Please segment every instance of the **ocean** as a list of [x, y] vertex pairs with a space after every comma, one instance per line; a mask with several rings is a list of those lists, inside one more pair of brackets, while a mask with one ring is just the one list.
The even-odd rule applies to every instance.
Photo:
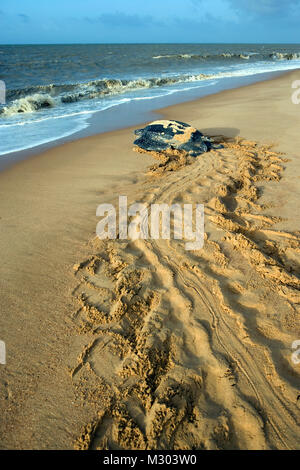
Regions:
[[124, 44], [100, 45], [0, 45], [0, 80], [6, 84], [6, 103], [0, 105], [0, 156], [22, 150], [28, 149], [72, 135], [89, 127], [91, 117], [97, 113], [104, 123], [110, 110], [115, 107], [121, 115], [124, 104], [138, 102], [155, 103], [156, 109], [165, 97], [172, 95], [173, 102], [179, 102], [192, 91], [194, 97], [211, 93], [215, 89], [219, 90], [228, 85], [228, 81], [236, 79], [298, 68], [300, 64], [300, 45], [206, 44], [150, 44], [144, 45]]

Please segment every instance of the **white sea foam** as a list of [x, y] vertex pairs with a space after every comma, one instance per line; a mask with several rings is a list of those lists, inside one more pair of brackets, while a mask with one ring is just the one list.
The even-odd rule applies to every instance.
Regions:
[[27, 97], [21, 98], [13, 101], [11, 105], [4, 107], [2, 114], [5, 116], [10, 116], [14, 114], [25, 113], [31, 113], [40, 110], [40, 109], [51, 108], [55, 106], [55, 101], [51, 96], [44, 94], [40, 94], [36, 93]]

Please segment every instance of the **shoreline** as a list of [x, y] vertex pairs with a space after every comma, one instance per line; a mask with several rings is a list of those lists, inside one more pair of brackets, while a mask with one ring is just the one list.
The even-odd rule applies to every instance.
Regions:
[[[91, 340], [90, 331], [84, 329], [78, 320], [78, 294], [82, 285], [72, 271], [72, 266], [90, 259], [96, 249], [91, 240], [97, 223], [96, 206], [103, 202], [113, 202], [120, 193], [141, 198], [146, 168], [154, 163], [151, 156], [132, 152], [132, 127], [69, 142], [23, 160], [0, 173], [0, 221], [4, 229], [0, 238], [2, 261], [0, 268], [0, 292], [2, 309], [1, 334], [7, 345], [7, 366], [1, 370], [1, 406], [4, 411], [0, 431], [2, 448], [27, 449], [70, 449], [84, 426], [92, 422], [95, 417], [95, 404], [92, 400], [93, 383], [89, 374], [87, 394], [91, 399], [83, 406], [79, 397], [81, 382], [74, 384], [73, 377], [78, 359]], [[231, 338], [227, 350], [234, 351], [252, 379], [262, 387], [254, 392], [244, 378], [240, 378], [240, 395], [250, 399], [243, 402], [233, 394], [232, 384], [222, 382], [219, 389], [219, 377], [224, 375], [226, 362], [218, 363], [221, 347], [216, 340], [213, 353], [205, 331], [208, 327], [212, 338], [216, 334], [208, 317], [195, 320], [188, 316], [189, 308], [182, 292], [172, 284], [172, 268], [178, 275], [177, 283], [181, 282], [181, 269], [157, 265], [159, 259], [167, 260], [168, 252], [148, 249], [142, 253], [141, 266], [153, 265], [159, 275], [168, 282], [171, 298], [165, 301], [175, 301], [173, 323], [185, 330], [188, 346], [182, 352], [198, 373], [203, 367], [209, 382], [203, 384], [211, 402], [202, 404], [209, 410], [212, 402], [226, 400], [227, 408], [213, 424], [220, 431], [217, 440], [221, 446], [230, 429], [238, 429], [238, 422], [244, 420], [243, 406], [249, 420], [249, 429], [239, 429], [243, 438], [229, 443], [244, 448], [250, 442], [262, 448], [295, 446], [295, 428], [289, 412], [280, 408], [284, 425], [281, 438], [277, 436], [276, 417], [272, 414], [262, 423], [257, 409], [266, 400], [270, 409], [282, 402], [280, 391], [283, 386], [289, 409], [296, 413], [297, 406], [295, 394], [298, 372], [289, 362], [291, 340], [299, 331], [297, 308], [292, 314], [282, 299], [278, 301], [278, 318], [272, 298], [263, 297], [272, 284], [266, 284], [265, 292], [259, 292], [262, 300], [253, 299], [255, 293], [243, 285], [243, 264], [237, 259], [232, 261], [236, 278], [230, 288], [236, 291], [239, 284], [241, 290], [234, 299], [235, 309], [223, 317], [213, 302], [211, 309], [217, 311], [216, 325], [228, 320], [241, 343], [246, 334], [251, 338], [245, 347], [258, 354], [255, 362]], [[167, 119], [183, 120], [210, 135], [241, 136], [264, 144], [277, 141], [279, 150], [286, 154], [285, 170], [278, 181], [268, 174], [259, 183], [262, 205], [267, 206], [268, 229], [290, 233], [299, 232], [300, 165], [299, 138], [297, 125], [298, 107], [291, 102], [291, 83], [298, 78], [300, 71], [293, 71], [276, 78], [158, 110]], [[192, 186], [184, 188], [182, 179], [169, 181], [177, 197], [200, 197], [202, 186], [210, 196], [210, 187], [216, 178], [222, 185], [236, 170], [236, 163], [232, 155], [222, 155], [215, 169], [212, 155], [207, 154], [194, 176], [203, 178], [193, 185], [188, 173], [184, 173], [185, 180]], [[198, 266], [198, 271], [191, 268], [182, 276], [214, 274], [213, 289], [231, 274], [222, 270], [222, 257], [211, 244], [213, 258], [221, 260], [217, 267], [209, 260], [207, 271], [202, 270], [200, 260], [188, 260], [189, 266]], [[109, 381], [120, 360], [100, 355], [100, 361], [91, 353], [91, 361], [96, 373], [104, 364], [103, 377]], [[202, 396], [194, 383], [194, 377], [191, 372], [187, 390], [195, 400]], [[266, 353], [266, 367], [271, 388], [266, 391], [263, 382], [264, 371], [259, 366]], [[161, 191], [165, 186], [158, 179], [149, 190], [149, 198]], [[288, 247], [285, 255], [293, 266], [298, 264], [296, 256]], [[259, 290], [259, 275], [252, 270], [247, 283], [254, 283]], [[134, 259], [143, 247], [138, 244], [128, 257]], [[97, 390], [100, 401], [107, 397], [102, 387]], [[118, 255], [109, 259], [113, 267], [118, 265]], [[205, 306], [197, 299], [200, 313], [205, 311]], [[159, 294], [159, 288], [153, 280], [155, 296]], [[277, 292], [273, 284], [271, 292], [275, 299]], [[212, 302], [209, 293], [205, 292], [207, 302]], [[255, 376], [255, 363], [261, 375]], [[269, 432], [263, 437], [263, 425]], [[219, 334], [229, 334], [225, 327]], [[271, 390], [274, 395], [274, 403], [269, 396]], [[257, 403], [255, 393], [263, 400]], [[285, 285], [277, 288], [287, 292]], [[237, 402], [239, 413], [233, 410]], [[278, 336], [281, 327], [284, 337]], [[178, 352], [181, 345], [175, 341]], [[268, 311], [268, 304], [275, 310]], [[177, 298], [179, 290], [183, 298]]]
[[[70, 142], [75, 142], [83, 138], [104, 134], [104, 133], [138, 126], [155, 119], [159, 116], [160, 111], [170, 107], [192, 102], [210, 96], [228, 91], [245, 87], [277, 78], [293, 72], [299, 69], [293, 69], [288, 71], [261, 72], [253, 75], [223, 79], [214, 87], [197, 91], [191, 89], [187, 92], [178, 91], [175, 95], [166, 96], [151, 99], [147, 104], [132, 102], [115, 106], [105, 111], [99, 111], [94, 114], [88, 119], [86, 128], [75, 132], [65, 137], [59, 138], [30, 148], [4, 154], [0, 156], [0, 172], [23, 160]], [[130, 121], [128, 124], [128, 115]]]

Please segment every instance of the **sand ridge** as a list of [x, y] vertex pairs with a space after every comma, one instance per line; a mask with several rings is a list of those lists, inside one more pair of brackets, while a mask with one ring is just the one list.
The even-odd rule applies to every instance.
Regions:
[[283, 212], [278, 207], [278, 217], [270, 216], [268, 211], [273, 204], [261, 204], [263, 185], [280, 181], [288, 159], [271, 147], [240, 139], [231, 140], [219, 138], [225, 148], [210, 152], [197, 159], [187, 160], [178, 154], [169, 155], [152, 167], [144, 181], [132, 187], [129, 196], [130, 201], [142, 200], [150, 203], [205, 203], [206, 237], [204, 250], [189, 253], [185, 251], [183, 241], [102, 241], [95, 239], [90, 242], [91, 256], [73, 267], [78, 284], [75, 294], [78, 300], [78, 309], [73, 318], [79, 334], [86, 338], [86, 344], [70, 373], [79, 406], [93, 406], [94, 414], [75, 441], [75, 449], [287, 449], [300, 447], [297, 432], [299, 424], [298, 373], [290, 361], [290, 345], [299, 327], [300, 284], [298, 258], [300, 247], [300, 234], [275, 230]]

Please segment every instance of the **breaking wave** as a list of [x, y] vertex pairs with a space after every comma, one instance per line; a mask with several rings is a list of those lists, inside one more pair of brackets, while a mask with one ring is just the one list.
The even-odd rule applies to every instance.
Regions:
[[49, 108], [62, 104], [72, 103], [84, 100], [99, 98], [121, 94], [130, 91], [166, 86], [172, 85], [177, 83], [192, 82], [212, 78], [213, 76], [201, 74], [195, 75], [186, 75], [174, 77], [164, 77], [144, 79], [128, 80], [122, 80], [112, 79], [91, 81], [87, 83], [56, 85], [52, 84], [44, 86], [39, 86], [22, 89], [8, 91], [7, 96], [10, 103], [0, 110], [0, 114], [4, 116], [9, 116], [19, 113], [31, 113], [42, 109]]
[[228, 60], [238, 60], [240, 59], [245, 60], [249, 60], [256, 55], [255, 60], [258, 60], [257, 56], [261, 56], [260, 59], [263, 60], [296, 60], [300, 59], [300, 53], [287, 53], [275, 52], [266, 54], [255, 52], [231, 53], [225, 53], [218, 54], [174, 54], [158, 55], [151, 58], [155, 60], [164, 59], [179, 59], [186, 60], [190, 59], [209, 60], [225, 59]]
[[268, 56], [272, 59], [283, 60], [296, 60], [300, 59], [300, 53], [285, 53], [275, 52], [271, 54]]
[[8, 106], [3, 108], [0, 112], [6, 116], [10, 116], [14, 114], [21, 113], [31, 113], [40, 110], [40, 109], [51, 108], [55, 106], [55, 102], [51, 96], [45, 94], [38, 93], [22, 98], [15, 100]]
[[218, 58], [226, 58], [249, 59], [251, 54], [248, 53], [246, 54], [224, 53], [215, 55], [206, 54], [208, 55], [198, 54], [174, 54], [160, 55], [152, 57], [154, 60], [172, 58], [177, 59], [205, 59], [203, 60]]

